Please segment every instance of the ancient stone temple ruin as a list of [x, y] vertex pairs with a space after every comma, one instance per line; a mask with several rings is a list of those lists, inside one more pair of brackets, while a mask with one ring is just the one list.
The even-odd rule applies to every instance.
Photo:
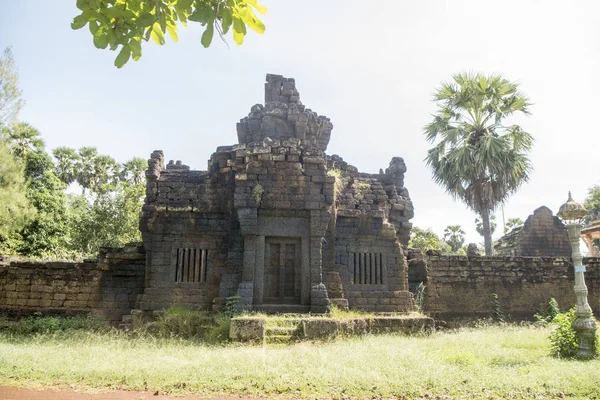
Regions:
[[361, 173], [338, 156], [325, 154], [333, 127], [329, 119], [310, 110], [302, 104], [294, 80], [277, 75], [268, 75], [265, 87], [265, 104], [253, 106], [249, 114], [237, 124], [238, 145], [219, 147], [211, 157], [206, 171], [193, 171], [178, 161], [165, 163], [162, 151], [153, 152], [149, 161], [146, 198], [140, 223], [146, 255], [145, 288], [137, 303], [138, 308], [149, 311], [176, 305], [218, 309], [234, 297], [240, 309], [326, 313], [331, 304], [382, 312], [410, 311], [413, 303], [407, 284], [407, 265], [404, 252], [409, 237], [413, 207], [403, 181], [406, 168], [402, 158], [394, 157], [386, 170], [375, 174]]
[[572, 249], [569, 242], [566, 228], [562, 222], [558, 217], [553, 215], [552, 211], [547, 206], [541, 206], [535, 210], [533, 214], [528, 217], [523, 226], [513, 228], [510, 232], [500, 238], [494, 247], [496, 256], [539, 257], [570, 257]]

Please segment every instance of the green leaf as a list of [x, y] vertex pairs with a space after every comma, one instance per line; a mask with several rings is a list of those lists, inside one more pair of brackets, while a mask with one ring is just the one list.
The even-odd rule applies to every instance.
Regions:
[[232, 24], [232, 12], [230, 8], [224, 7], [220, 10], [221, 22], [221, 27], [223, 34], [227, 33]]
[[[102, 33], [104, 34], [95, 35], [93, 39], [93, 42], [96, 48], [100, 49], [104, 49], [108, 46], [109, 40], [108, 41], [108, 36], [106, 33]], [[97, 31], [100, 32], [100, 31], [101, 30]]]
[[120, 68], [127, 63], [131, 55], [131, 52], [128, 45], [124, 45], [115, 60], [114, 65], [118, 68]]
[[166, 32], [166, 27], [167, 25], [166, 20], [166, 16], [164, 8], [163, 10], [162, 8], [158, 16], [160, 18], [158, 18], [161, 30], [163, 33]]
[[156, 17], [154, 14], [148, 13], [144, 13], [137, 18], [136, 22], [138, 26], [143, 27], [147, 27], [151, 26], [155, 21], [156, 23]]
[[206, 48], [208, 48], [211, 44], [214, 32], [214, 23], [209, 23], [206, 28], [206, 29], [202, 35], [201, 40], [202, 45]]
[[129, 43], [129, 47], [131, 51], [133, 59], [136, 60], [142, 55], [141, 43], [140, 39], [136, 38], [132, 38]]
[[187, 26], [187, 16], [186, 11], [176, 8], [175, 7], [175, 11], [178, 18], [184, 26]]
[[75, 17], [74, 18], [72, 24], [71, 22], [71, 27], [73, 30], [77, 30], [82, 28], [83, 27], [87, 24], [90, 12], [86, 11], [81, 14]]
[[161, 30], [158, 23], [155, 23], [152, 28], [151, 36], [152, 38], [156, 43], [160, 45], [164, 45], [165, 41], [163, 32]]
[[246, 28], [244, 23], [242, 19], [234, 15], [233, 20], [233, 25], [234, 33], [236, 32], [242, 34], [242, 36], [246, 34]]
[[243, 20], [249, 28], [260, 34], [264, 33], [265, 29], [265, 25], [253, 14], [251, 10], [247, 10], [246, 14], [242, 16]]
[[175, 6], [177, 11], [177, 9], [184, 10], [188, 10], [194, 1], [195, 0], [178, 0], [176, 6]]
[[113, 29], [108, 29], [108, 40], [109, 46], [111, 50], [116, 50], [117, 46], [118, 48], [117, 38], [115, 34]]
[[264, 6], [260, 4], [255, 0], [246, 0], [247, 3], [251, 5], [262, 15], [266, 15], [267, 11], [267, 8]]
[[167, 24], [166, 28], [171, 38], [174, 42], [178, 42], [177, 27], [174, 23], [172, 24]]
[[97, 21], [90, 21], [89, 24], [89, 29], [91, 34], [94, 35], [95, 35], [99, 28], [99, 25]]
[[209, 20], [214, 19], [214, 9], [210, 6], [205, 3], [201, 3], [195, 10], [188, 18], [190, 21], [199, 22], [205, 24], [209, 22]]

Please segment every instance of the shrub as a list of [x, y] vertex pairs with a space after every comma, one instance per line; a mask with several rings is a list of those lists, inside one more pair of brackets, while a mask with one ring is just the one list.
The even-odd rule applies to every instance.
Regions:
[[[572, 325], [576, 318], [576, 307], [572, 307], [568, 312], [557, 314], [552, 321], [552, 324], [556, 326], [550, 336], [551, 346], [551, 354], [556, 357], [563, 358], [571, 358], [575, 357], [578, 346], [578, 340], [576, 332], [573, 328]], [[596, 356], [600, 351], [600, 340], [597, 331], [592, 344]]]
[[560, 313], [555, 316], [552, 322], [556, 327], [550, 335], [551, 347], [551, 354], [556, 357], [565, 358], [571, 358], [575, 356], [578, 345], [576, 331], [572, 328], [572, 324], [576, 317], [575, 312], [575, 306], [565, 313]]
[[542, 325], [546, 325], [551, 322], [560, 312], [559, 306], [557, 302], [554, 298], [550, 298], [550, 299], [546, 307], [540, 307], [539, 311], [534, 316], [536, 322]]

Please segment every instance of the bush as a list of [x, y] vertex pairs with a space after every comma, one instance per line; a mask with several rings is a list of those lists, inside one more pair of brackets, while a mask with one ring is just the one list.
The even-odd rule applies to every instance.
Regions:
[[540, 307], [539, 311], [534, 316], [536, 322], [542, 325], [546, 325], [551, 322], [560, 312], [559, 306], [557, 302], [554, 298], [550, 298], [550, 299], [546, 308]]
[[[550, 336], [551, 346], [551, 354], [556, 357], [565, 358], [571, 358], [575, 357], [578, 347], [578, 340], [576, 332], [573, 328], [572, 325], [576, 318], [575, 307], [572, 307], [568, 312], [557, 314], [552, 321], [552, 324], [556, 326]], [[597, 332], [592, 345], [597, 356], [600, 344]]]
[[556, 357], [565, 358], [571, 358], [575, 356], [578, 346], [577, 336], [575, 331], [572, 327], [572, 324], [576, 317], [575, 312], [575, 306], [565, 313], [560, 313], [555, 316], [552, 322], [555, 327], [550, 336], [551, 346], [551, 354]]

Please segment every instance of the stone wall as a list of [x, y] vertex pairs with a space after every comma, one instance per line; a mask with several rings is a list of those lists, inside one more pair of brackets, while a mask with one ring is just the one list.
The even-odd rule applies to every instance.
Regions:
[[145, 258], [142, 246], [128, 246], [123, 249], [103, 249], [99, 259], [79, 263], [59, 262], [39, 262], [11, 261], [6, 257], [0, 265], [0, 313], [11, 316], [25, 316], [37, 312], [47, 315], [71, 315], [91, 313], [102, 317], [110, 321], [117, 322], [134, 308], [137, 297], [143, 290], [144, 282], [144, 266]]
[[[491, 316], [490, 294], [497, 293], [502, 312], [514, 318], [531, 318], [539, 309], [541, 305], [547, 305], [550, 298], [554, 296], [563, 310], [575, 304], [573, 267], [569, 258], [525, 257], [475, 257], [470, 259], [462, 256], [423, 256], [412, 254], [409, 261], [409, 279], [411, 287], [415, 287], [424, 278], [426, 286], [424, 310], [433, 317], [442, 319], [462, 317], [473, 318]], [[589, 302], [596, 316], [600, 315], [600, 258], [584, 258], [584, 265], [588, 266], [585, 276], [589, 294]]]

